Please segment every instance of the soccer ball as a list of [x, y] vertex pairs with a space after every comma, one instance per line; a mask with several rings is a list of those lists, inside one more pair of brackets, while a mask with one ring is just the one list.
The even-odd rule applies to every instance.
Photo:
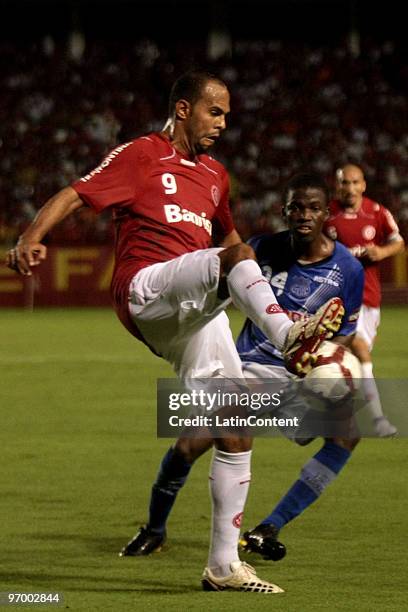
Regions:
[[324, 341], [319, 348], [316, 354], [317, 359], [311, 371], [307, 374], [303, 380], [304, 388], [305, 392], [323, 400], [335, 403], [355, 395], [359, 388], [361, 379], [361, 366], [359, 360], [345, 347], [329, 341]]

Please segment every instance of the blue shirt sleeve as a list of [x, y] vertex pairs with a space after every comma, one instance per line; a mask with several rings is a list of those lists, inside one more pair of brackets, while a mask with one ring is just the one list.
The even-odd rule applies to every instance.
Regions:
[[358, 318], [362, 302], [364, 285], [364, 270], [359, 261], [353, 258], [353, 261], [348, 262], [346, 279], [348, 279], [344, 286], [343, 295], [342, 297], [345, 309], [345, 314], [343, 318], [343, 322], [337, 335], [350, 335], [355, 333]]

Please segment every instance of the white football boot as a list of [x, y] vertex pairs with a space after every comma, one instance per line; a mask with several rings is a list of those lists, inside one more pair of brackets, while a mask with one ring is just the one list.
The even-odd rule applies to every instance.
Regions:
[[214, 576], [210, 569], [206, 567], [203, 573], [202, 580], [202, 586], [205, 591], [214, 591], [233, 590], [250, 592], [271, 594], [278, 593], [284, 593], [283, 589], [276, 585], [263, 580], [258, 577], [254, 568], [245, 562], [235, 561], [230, 564], [231, 574], [225, 577], [218, 577]]

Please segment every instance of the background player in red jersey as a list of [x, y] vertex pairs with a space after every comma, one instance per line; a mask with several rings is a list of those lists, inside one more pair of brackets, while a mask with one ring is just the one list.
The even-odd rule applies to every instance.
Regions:
[[362, 168], [353, 164], [346, 164], [336, 171], [336, 198], [330, 204], [331, 215], [326, 224], [326, 230], [329, 236], [342, 242], [363, 264], [365, 275], [363, 302], [352, 347], [361, 362], [366, 396], [377, 436], [385, 437], [395, 435], [398, 431], [383, 414], [378, 390], [373, 375], [371, 352], [380, 320], [380, 310], [381, 294], [379, 262], [404, 250], [404, 242], [391, 212], [383, 206], [365, 196], [366, 183]]
[[[97, 168], [47, 201], [16, 245], [7, 255], [7, 265], [25, 276], [46, 257], [46, 248], [41, 242], [46, 233], [67, 216], [86, 204], [98, 212], [111, 207], [116, 227], [116, 258], [111, 287], [114, 305], [120, 319], [129, 331], [171, 364], [180, 378], [192, 389], [196, 379], [242, 379], [241, 364], [224, 310], [231, 300], [285, 353], [288, 366], [302, 372], [309, 366], [308, 341], [316, 347], [339, 328], [343, 310], [341, 300], [331, 300], [306, 322], [292, 323], [278, 304], [269, 284], [264, 278], [250, 246], [242, 243], [234, 227], [229, 207], [229, 182], [225, 168], [206, 154], [207, 149], [216, 141], [226, 126], [226, 117], [230, 110], [229, 93], [225, 83], [213, 75], [196, 71], [185, 74], [176, 81], [170, 94], [168, 120], [162, 132], [149, 134], [114, 149]], [[254, 570], [238, 559], [239, 524], [249, 487], [250, 473], [251, 439], [238, 435], [215, 439], [210, 484], [213, 505], [212, 534], [208, 563], [203, 575], [203, 588], [211, 590], [232, 589], [271, 593], [282, 592], [279, 587], [258, 578]], [[172, 455], [167, 457], [168, 469], [186, 459], [191, 463], [203, 443], [207, 444], [211, 434], [208, 430], [206, 439], [186, 437], [179, 439]], [[220, 248], [212, 248], [212, 227], [215, 223], [220, 237]]]

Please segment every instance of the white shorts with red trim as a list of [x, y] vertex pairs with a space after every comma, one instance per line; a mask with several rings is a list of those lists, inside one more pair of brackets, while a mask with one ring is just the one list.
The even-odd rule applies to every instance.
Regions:
[[170, 261], [151, 265], [139, 271], [131, 281], [129, 297], [129, 311], [132, 319], [149, 345], [171, 364], [179, 377], [184, 381], [193, 378], [226, 378], [233, 379], [242, 378], [241, 362], [237, 352], [225, 310], [231, 301], [219, 299], [217, 293], [219, 281], [220, 261], [218, 254], [222, 249], [214, 248], [188, 253]]
[[356, 334], [365, 340], [371, 352], [377, 334], [377, 330], [380, 323], [380, 308], [371, 307], [364, 305], [362, 305], [357, 323]]

